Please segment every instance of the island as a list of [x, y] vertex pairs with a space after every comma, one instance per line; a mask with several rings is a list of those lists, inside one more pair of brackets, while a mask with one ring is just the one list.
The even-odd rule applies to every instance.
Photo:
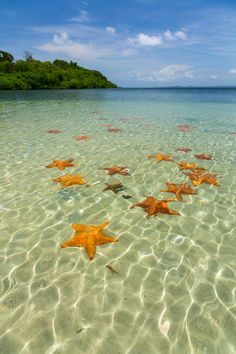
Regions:
[[0, 50], [0, 90], [23, 90], [46, 89], [64, 89], [97, 88], [115, 88], [118, 86], [111, 82], [101, 73], [95, 70], [91, 70], [81, 67], [77, 63], [72, 61], [68, 62], [64, 60], [57, 59], [52, 62], [48, 61], [44, 62], [34, 59], [30, 53], [26, 52], [24, 60], [14, 60], [13, 54]]

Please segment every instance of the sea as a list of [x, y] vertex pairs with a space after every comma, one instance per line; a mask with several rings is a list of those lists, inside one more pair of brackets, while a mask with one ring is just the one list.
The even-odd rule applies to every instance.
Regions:
[[[0, 330], [0, 354], [6, 354], [232, 354], [236, 352], [236, 88], [119, 89], [12, 91], [0, 91]], [[90, 260], [84, 247], [61, 248], [61, 244], [71, 239], [75, 233], [72, 224], [99, 226], [105, 222], [110, 222], [101, 232], [119, 241], [97, 246], [94, 259]], [[179, 162], [196, 163], [216, 178], [218, 186], [204, 183], [194, 187], [188, 175], [191, 171], [180, 170]], [[160, 213], [150, 217], [141, 206], [132, 207], [150, 196], [162, 200], [171, 199], [167, 205], [180, 215]], [[192, 195], [183, 195], [183, 201], [177, 200], [175, 194], [166, 192], [167, 183], [190, 185], [196, 193]], [[87, 184], [63, 187], [54, 180], [66, 174], [82, 175]], [[55, 160], [70, 160], [76, 165], [63, 169], [45, 168]], [[127, 174], [108, 174], [114, 166], [126, 167]], [[158, 160], [147, 155], [169, 155], [173, 161]], [[107, 187], [115, 182], [124, 185], [115, 193]], [[208, 160], [198, 158], [194, 155], [208, 156]], [[181, 150], [188, 147], [187, 153]]]

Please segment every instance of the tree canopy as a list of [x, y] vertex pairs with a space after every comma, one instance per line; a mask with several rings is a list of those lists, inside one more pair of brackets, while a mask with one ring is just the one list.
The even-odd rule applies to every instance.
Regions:
[[12, 62], [14, 61], [14, 57], [10, 53], [3, 51], [0, 50], [0, 62]]
[[58, 59], [53, 62], [48, 61], [44, 62], [34, 59], [30, 53], [30, 59], [27, 55], [26, 60], [18, 60], [14, 62], [14, 57], [9, 53], [0, 50], [0, 89], [7, 89], [11, 90], [22, 89], [67, 89], [90, 88], [114, 88], [118, 86], [111, 82], [102, 74], [99, 71], [86, 69], [80, 66], [75, 62], [71, 61], [68, 63], [67, 61]]

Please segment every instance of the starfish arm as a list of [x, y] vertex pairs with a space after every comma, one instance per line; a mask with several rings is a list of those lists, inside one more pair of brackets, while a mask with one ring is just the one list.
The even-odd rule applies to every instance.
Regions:
[[162, 208], [161, 210], [160, 208], [160, 213], [172, 215], [180, 215], [180, 213], [174, 210], [167, 208]]
[[130, 206], [130, 209], [132, 209], [138, 206], [142, 207], [141, 203], [142, 205], [142, 202], [139, 203], [135, 203]]
[[167, 189], [165, 190], [160, 190], [160, 192], [171, 192]]
[[178, 201], [182, 201], [183, 199], [182, 195], [180, 191], [176, 192], [175, 194]]
[[[74, 183], [74, 184], [79, 184], [79, 185], [82, 185], [86, 183], [86, 181], [83, 180], [83, 179], [80, 180], [77, 183]], [[72, 184], [73, 184], [73, 183]]]
[[74, 230], [78, 233], [84, 232], [88, 227], [87, 225], [83, 224], [77, 224], [75, 223], [71, 225]]
[[122, 171], [121, 175], [127, 176], [131, 176], [130, 175], [128, 171]]
[[44, 167], [48, 168], [52, 168], [56, 167], [56, 164], [54, 162], [50, 164]]
[[75, 223], [71, 225], [74, 230], [78, 232], [83, 230], [84, 226], [83, 224], [77, 224]]
[[64, 161], [67, 163], [72, 163], [74, 159], [69, 159]]
[[61, 182], [61, 189], [63, 189], [70, 186], [71, 184], [71, 182]]
[[169, 210], [169, 214], [172, 215], [179, 215], [181, 214], [177, 211], [170, 209]]
[[151, 205], [153, 206], [148, 207], [147, 211], [146, 209], [147, 213], [147, 218], [150, 218], [152, 216], [156, 216], [158, 214], [159, 210], [155, 205]]
[[53, 182], [57, 183], [55, 182], [60, 182], [60, 177], [54, 179], [53, 180], [52, 178]]
[[102, 235], [100, 234], [98, 239], [96, 241], [97, 244], [100, 245], [107, 243], [114, 242], [118, 242], [118, 239], [116, 238], [112, 238], [114, 237], [107, 236], [103, 234]]
[[157, 214], [156, 212], [156, 214], [149, 210], [147, 210], [147, 216], [146, 216], [148, 220], [151, 216], [156, 216]]
[[96, 253], [96, 246], [93, 240], [88, 240], [88, 241], [84, 246], [84, 247], [89, 258], [91, 260], [93, 259]]
[[110, 222], [106, 221], [105, 222], [98, 226], [98, 230], [102, 230], [103, 229], [110, 224], [108, 223]]
[[72, 239], [61, 244], [61, 248], [72, 247], [78, 246], [78, 244], [77, 246], [73, 240], [73, 237]]

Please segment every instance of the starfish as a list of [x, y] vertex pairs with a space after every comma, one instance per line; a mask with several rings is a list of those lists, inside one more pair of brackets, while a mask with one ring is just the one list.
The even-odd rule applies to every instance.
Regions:
[[68, 174], [64, 175], [55, 179], [53, 179], [53, 182], [56, 182], [61, 183], [61, 189], [63, 189], [70, 186], [75, 185], [75, 184], [82, 185], [86, 183], [83, 179], [83, 177], [79, 174], [75, 175]]
[[76, 165], [72, 163], [73, 161], [73, 159], [68, 159], [70, 160], [52, 160], [54, 161], [50, 164], [44, 167], [48, 168], [52, 168], [56, 167], [60, 170], [64, 170], [67, 167], [75, 167]]
[[192, 149], [186, 148], [177, 148], [176, 151], [179, 151], [187, 153], [188, 152], [192, 151]]
[[120, 191], [124, 190], [125, 187], [124, 187], [122, 183], [118, 182], [119, 183], [109, 184], [106, 183], [107, 187], [102, 191], [110, 190], [114, 192], [115, 194], [119, 192]]
[[160, 190], [163, 192], [173, 193], [175, 194], [178, 201], [183, 201], [182, 194], [194, 195], [198, 193], [191, 188], [192, 187], [186, 184], [187, 183], [182, 184], [166, 183], [167, 185], [167, 190]]
[[53, 130], [48, 130], [48, 133], [56, 134], [60, 133], [64, 132], [63, 131], [56, 129], [51, 129]]
[[148, 158], [156, 158], [158, 161], [159, 162], [163, 160], [164, 161], [173, 161], [172, 157], [168, 155], [163, 154], [159, 153], [161, 154], [151, 155], [147, 155]]
[[179, 166], [181, 170], [196, 170], [205, 171], [205, 168], [201, 167], [195, 163], [181, 162], [179, 162], [178, 165]]
[[108, 123], [109, 124], [100, 124], [100, 126], [107, 127], [112, 127], [112, 124]]
[[198, 186], [203, 183], [205, 183], [216, 186], [219, 186], [219, 184], [216, 178], [216, 174], [207, 173], [203, 173], [196, 172], [192, 173], [188, 173], [186, 174], [192, 182], [192, 183], [194, 186]]
[[180, 215], [179, 212], [173, 210], [168, 207], [168, 202], [175, 201], [175, 199], [174, 198], [170, 198], [165, 200], [159, 200], [155, 198], [150, 196], [146, 196], [146, 199], [139, 203], [132, 204], [130, 208], [134, 208], [134, 207], [138, 206], [144, 209], [144, 210], [147, 214], [147, 218], [149, 218], [158, 214], [159, 213], [169, 214], [174, 215]]
[[126, 176], [129, 175], [129, 174], [126, 167], [124, 166], [115, 166], [108, 168], [104, 168], [104, 170], [106, 170], [108, 175], [111, 175], [118, 174]]
[[199, 155], [194, 155], [194, 157], [198, 158], [196, 159], [207, 160], [212, 160], [213, 158], [213, 156], [208, 154], [197, 154]]
[[87, 140], [91, 139], [91, 136], [83, 135], [81, 136], [79, 136], [75, 137], [75, 139], [76, 141]]
[[109, 128], [108, 131], [109, 132], [115, 133], [120, 132], [123, 130], [119, 128]]
[[191, 126], [187, 124], [183, 125], [177, 125], [178, 130], [182, 132], [188, 132], [192, 130]]
[[93, 225], [77, 224], [72, 224], [72, 228], [75, 230], [75, 234], [70, 240], [63, 243], [61, 245], [62, 248], [71, 247], [84, 247], [90, 260], [92, 260], [96, 253], [96, 246], [112, 242], [118, 242], [118, 239], [108, 236], [103, 233], [103, 229], [110, 223], [106, 222], [98, 226]]

